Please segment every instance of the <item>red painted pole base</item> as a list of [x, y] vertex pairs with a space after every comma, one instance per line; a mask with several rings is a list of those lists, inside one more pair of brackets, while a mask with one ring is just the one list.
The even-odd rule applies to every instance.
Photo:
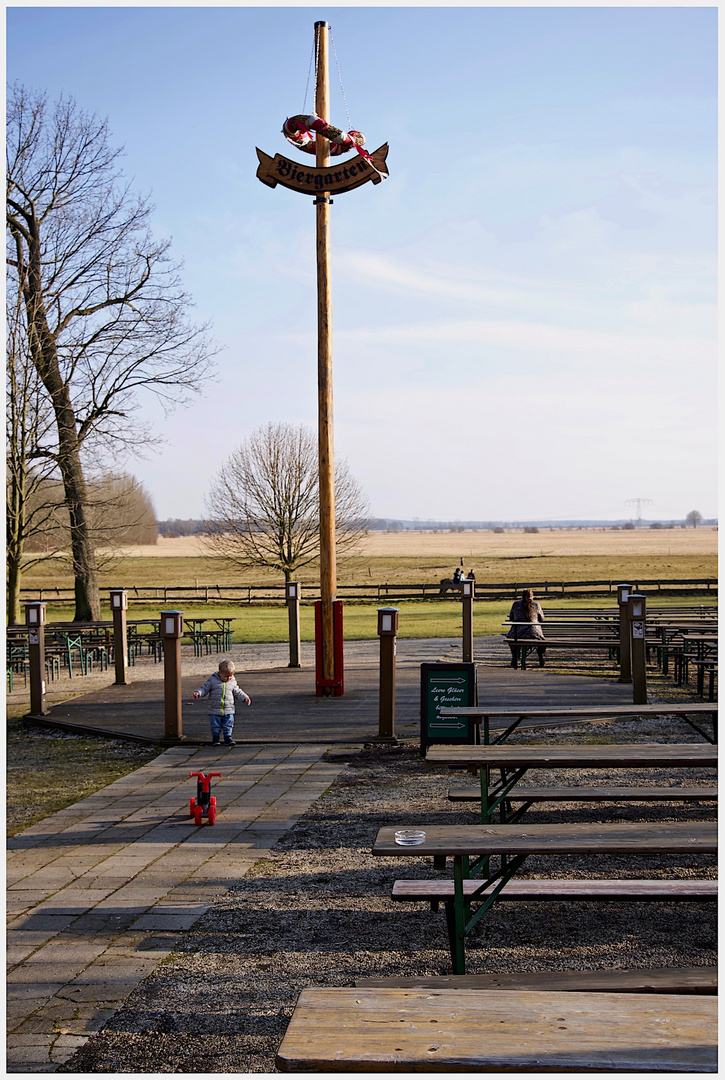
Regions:
[[[344, 696], [343, 623], [343, 601], [333, 601], [333, 637], [334, 659], [334, 674], [332, 679], [323, 679], [322, 652], [322, 601], [316, 601], [314, 605], [315, 613], [315, 660], [316, 682], [316, 696]], [[332, 688], [332, 694], [325, 695], [325, 691]]]

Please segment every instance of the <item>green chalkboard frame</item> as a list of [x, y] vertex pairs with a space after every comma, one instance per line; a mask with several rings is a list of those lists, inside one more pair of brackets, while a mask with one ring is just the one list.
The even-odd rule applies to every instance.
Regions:
[[421, 664], [421, 710], [420, 751], [423, 756], [430, 745], [438, 743], [451, 744], [477, 744], [479, 737], [479, 725], [468, 719], [440, 718], [437, 711], [442, 707], [462, 706], [473, 707], [477, 706], [477, 671], [475, 663], [463, 662], [437, 662]]

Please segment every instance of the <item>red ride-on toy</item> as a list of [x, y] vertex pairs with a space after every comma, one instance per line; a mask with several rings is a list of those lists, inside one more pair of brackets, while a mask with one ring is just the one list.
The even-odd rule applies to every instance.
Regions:
[[196, 825], [201, 825], [203, 816], [207, 816], [210, 826], [215, 824], [217, 811], [216, 806], [216, 798], [211, 795], [211, 778], [215, 776], [222, 778], [220, 772], [205, 774], [201, 772], [190, 772], [190, 777], [197, 777], [197, 793], [196, 798], [190, 798], [189, 811], [190, 817], [193, 817]]

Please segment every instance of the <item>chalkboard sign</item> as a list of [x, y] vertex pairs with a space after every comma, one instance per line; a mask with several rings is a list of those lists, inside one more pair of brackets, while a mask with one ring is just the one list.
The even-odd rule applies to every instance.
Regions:
[[458, 744], [475, 744], [478, 740], [478, 725], [466, 718], [441, 717], [439, 711], [443, 707], [467, 706], [472, 707], [477, 705], [476, 663], [449, 663], [439, 662], [421, 664], [421, 754], [425, 754], [428, 746], [435, 743]]

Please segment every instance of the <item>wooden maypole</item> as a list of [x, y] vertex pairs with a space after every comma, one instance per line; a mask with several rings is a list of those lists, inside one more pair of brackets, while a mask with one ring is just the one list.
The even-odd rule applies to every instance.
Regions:
[[[273, 189], [277, 184], [314, 197], [316, 224], [318, 333], [318, 415], [320, 538], [320, 600], [316, 618], [317, 694], [338, 696], [343, 693], [342, 660], [342, 604], [336, 600], [336, 570], [332, 348], [330, 210], [333, 195], [351, 190], [370, 180], [376, 185], [387, 178], [387, 143], [370, 154], [361, 148], [365, 138], [358, 132], [344, 132], [330, 125], [329, 104], [329, 24], [319, 20], [314, 27], [315, 72], [316, 76], [315, 115], [299, 115], [286, 119], [283, 132], [291, 144], [315, 155], [315, 167], [311, 168], [278, 154], [273, 159], [257, 148], [259, 164], [256, 177]], [[353, 151], [359, 156], [342, 162], [340, 154]], [[334, 141], [336, 149], [332, 165], [331, 145]]]
[[[318, 324], [318, 431], [319, 465], [321, 634], [321, 655], [323, 686], [328, 693], [335, 676], [335, 645], [333, 604], [336, 598], [336, 568], [333, 399], [330, 223], [331, 197], [324, 192], [316, 198], [316, 233]], [[316, 88], [315, 110], [317, 115], [329, 120], [329, 66], [328, 61], [329, 27], [323, 20], [315, 23]], [[318, 137], [316, 141], [316, 166], [325, 169], [330, 164], [329, 141]]]

